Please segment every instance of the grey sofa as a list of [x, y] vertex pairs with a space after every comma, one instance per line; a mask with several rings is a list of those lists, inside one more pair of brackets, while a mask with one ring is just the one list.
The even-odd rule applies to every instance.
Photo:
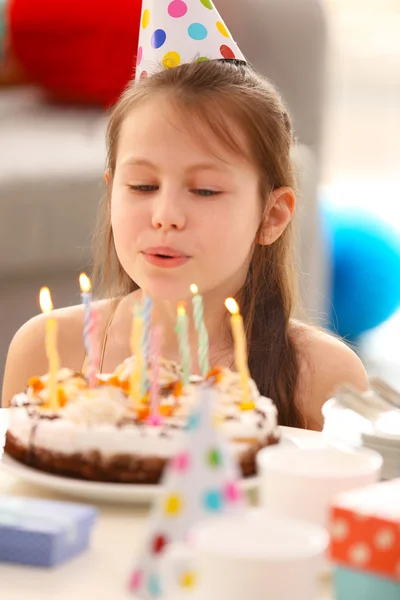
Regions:
[[[43, 285], [51, 286], [56, 307], [79, 302], [77, 277], [81, 269], [87, 268], [90, 262], [90, 236], [98, 202], [103, 192], [105, 114], [100, 110], [53, 107], [47, 105], [40, 91], [28, 87], [0, 91], [0, 313], [2, 317], [0, 344], [0, 375], [1, 379], [8, 345], [17, 328], [39, 310], [37, 300], [39, 288]], [[305, 274], [302, 278], [302, 290], [305, 307], [313, 318], [325, 309], [326, 261], [321, 250], [316, 199], [323, 110], [324, 69], [327, 40], [325, 14], [319, 0], [217, 0], [216, 4], [244, 52], [258, 69], [276, 83], [291, 109], [299, 142], [295, 158], [299, 172], [302, 204], [299, 211], [302, 268]]]

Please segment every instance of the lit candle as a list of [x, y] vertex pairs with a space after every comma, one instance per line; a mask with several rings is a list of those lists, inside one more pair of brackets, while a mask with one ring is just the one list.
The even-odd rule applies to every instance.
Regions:
[[84, 320], [83, 335], [86, 352], [88, 372], [90, 369], [90, 364], [92, 360], [91, 353], [92, 355], [91, 343], [90, 328], [91, 312], [92, 308], [91, 305], [92, 299], [91, 288], [91, 284], [90, 280], [84, 272], [79, 276], [79, 280], [81, 292], [81, 298], [84, 305]]
[[145, 298], [143, 310], [143, 346], [144, 362], [144, 366], [141, 379], [141, 396], [144, 396], [149, 386], [147, 371], [149, 361], [150, 353], [150, 331], [152, 316], [153, 306], [153, 302], [147, 295]]
[[150, 387], [151, 415], [149, 421], [151, 425], [160, 425], [162, 422], [159, 409], [160, 401], [160, 369], [161, 359], [162, 337], [162, 326], [154, 326], [150, 333], [150, 339], [149, 356], [152, 369], [152, 373]]
[[199, 295], [197, 285], [191, 284], [190, 289], [193, 295], [192, 303], [193, 305], [193, 314], [196, 330], [198, 334], [198, 359], [201, 373], [204, 378], [209, 371], [209, 361], [208, 357], [209, 351], [209, 342], [207, 329], [204, 322], [203, 300], [200, 294]]
[[234, 350], [236, 367], [240, 375], [243, 396], [241, 406], [242, 410], [246, 410], [253, 409], [255, 406], [251, 398], [250, 383], [250, 376], [248, 367], [246, 338], [243, 323], [243, 319], [239, 312], [239, 307], [236, 301], [232, 298], [228, 298], [225, 302], [226, 307], [231, 314], [231, 324], [234, 341]]
[[185, 302], [178, 303], [176, 330], [178, 337], [179, 347], [183, 373], [183, 381], [184, 387], [188, 385], [190, 377], [190, 348], [188, 332], [188, 319], [185, 308]]
[[[54, 410], [58, 408], [59, 404], [58, 400], [57, 377], [60, 366], [60, 361], [57, 349], [57, 321], [52, 317], [48, 317], [46, 322], [45, 339], [46, 354], [49, 362], [49, 382], [48, 386], [49, 398], [49, 407]], [[49, 289], [45, 287], [40, 290], [40, 306], [43, 313], [49, 313], [53, 310], [53, 306]]]
[[143, 327], [142, 308], [137, 300], [134, 305], [133, 314], [133, 322], [130, 340], [131, 351], [134, 358], [134, 365], [131, 371], [130, 380], [130, 393], [133, 401], [139, 402], [141, 398], [141, 379], [144, 366], [143, 353]]
[[90, 346], [91, 350], [90, 361], [88, 367], [88, 372], [89, 386], [92, 388], [96, 387], [97, 383], [97, 374], [99, 370], [101, 355], [101, 350], [99, 336], [99, 313], [98, 308], [92, 307], [90, 315], [88, 334], [90, 341]]

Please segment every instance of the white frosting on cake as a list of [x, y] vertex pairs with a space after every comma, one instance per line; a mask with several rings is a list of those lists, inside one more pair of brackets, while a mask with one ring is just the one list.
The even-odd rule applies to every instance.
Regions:
[[[159, 381], [161, 387], [166, 387], [182, 380], [182, 370], [180, 366], [173, 361], [163, 358], [162, 357], [160, 367], [160, 376]], [[127, 382], [135, 366], [135, 357], [129, 357], [115, 369], [112, 374], [105, 374], [99, 375], [99, 381], [107, 382], [112, 378], [116, 378], [121, 382]], [[148, 370], [148, 377], [151, 378], [151, 367]]]
[[[105, 459], [120, 454], [165, 458], [173, 457], [181, 448], [187, 434], [181, 430], [170, 430], [165, 437], [161, 436], [157, 428], [143, 428], [137, 425], [127, 425], [116, 431], [115, 426], [108, 424], [102, 424], [90, 429], [84, 424], [77, 424], [71, 421], [62, 419], [51, 421], [42, 419], [35, 432], [34, 443], [36, 447], [46, 449], [56, 453], [69, 454], [80, 453], [85, 454], [98, 450]], [[34, 422], [23, 409], [14, 409], [9, 430], [24, 446], [29, 447]], [[239, 454], [247, 448], [249, 444], [233, 443], [228, 443], [234, 453]]]
[[117, 388], [110, 386], [105, 386], [95, 389], [88, 389], [75, 396], [59, 413], [63, 419], [70, 421], [76, 424], [83, 424], [89, 428], [104, 424], [108, 424], [115, 426], [129, 416], [134, 417], [135, 415], [130, 400]]
[[[171, 394], [161, 400], [161, 407], [170, 407], [172, 415], [165, 418], [161, 426], [152, 426], [137, 420], [134, 406], [130, 398], [118, 386], [105, 384], [93, 389], [75, 384], [70, 383], [71, 395], [66, 404], [53, 412], [38, 406], [37, 396], [29, 389], [13, 399], [9, 431], [24, 447], [32, 444], [36, 447], [65, 454], [84, 453], [98, 451], [106, 459], [118, 454], [123, 454], [169, 458], [174, 455], [181, 446], [185, 437], [188, 418], [199, 398], [199, 385], [190, 384], [177, 399]], [[213, 385], [213, 406], [217, 424], [222, 434], [232, 446], [236, 454], [257, 442], [264, 442], [268, 436], [280, 437], [277, 422], [277, 409], [271, 400], [260, 396], [255, 383], [251, 381], [251, 394], [256, 409], [242, 410], [240, 406], [242, 398], [239, 374], [223, 368]], [[174, 383], [179, 380], [179, 371], [168, 367], [164, 371], [163, 382]], [[40, 393], [42, 398], [46, 397], [44, 390]], [[70, 371], [68, 376], [74, 380]]]
[[[19, 404], [34, 403], [43, 403], [47, 402], [49, 398], [48, 387], [49, 376], [46, 373], [44, 376], [31, 378], [27, 388], [25, 394], [19, 394], [12, 400], [14, 405], [17, 401]], [[70, 399], [82, 390], [88, 388], [88, 384], [85, 378], [80, 374], [66, 368], [62, 368], [58, 373], [57, 378], [57, 383], [61, 384], [66, 398]]]

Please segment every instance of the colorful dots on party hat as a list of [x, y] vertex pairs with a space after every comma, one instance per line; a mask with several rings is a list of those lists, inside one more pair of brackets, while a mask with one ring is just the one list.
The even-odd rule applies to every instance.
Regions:
[[142, 19], [142, 28], [145, 29], [147, 28], [150, 23], [150, 11], [149, 9], [145, 9], [143, 12]]
[[136, 569], [133, 573], [131, 577], [130, 583], [130, 587], [131, 591], [136, 592], [134, 593], [139, 592], [142, 586], [143, 580], [143, 573], [140, 569]]
[[185, 2], [181, 0], [174, 0], [169, 4], [168, 9], [168, 14], [173, 18], [180, 18], [186, 15], [188, 8], [186, 2]]
[[203, 40], [207, 37], [208, 33], [207, 28], [203, 25], [200, 23], [193, 23], [189, 26], [188, 31], [188, 36], [194, 40]]
[[223, 504], [223, 499], [222, 495], [220, 491], [215, 489], [212, 489], [205, 492], [203, 500], [204, 507], [207, 512], [217, 513], [222, 511], [224, 503]]
[[235, 54], [232, 49], [228, 46], [226, 45], [222, 45], [220, 48], [220, 52], [222, 57], [225, 59], [234, 59], [236, 58]]
[[198, 429], [200, 425], [200, 415], [197, 413], [193, 413], [189, 418], [187, 427], [189, 431], [194, 431]]
[[224, 37], [229, 38], [230, 36], [229, 32], [226, 27], [224, 23], [220, 21], [217, 21], [216, 25], [218, 30]]
[[213, 424], [215, 428], [217, 428], [221, 426], [224, 422], [225, 420], [223, 415], [221, 414], [215, 413], [213, 417]]
[[192, 570], [188, 570], [184, 572], [180, 575], [179, 582], [179, 586], [184, 589], [192, 589], [196, 586], [197, 582], [197, 579], [196, 572]]
[[239, 502], [242, 498], [242, 494], [237, 483], [233, 481], [227, 483], [224, 488], [224, 495], [227, 501], [228, 502], [233, 504]]
[[[137, 564], [143, 573], [141, 580], [143, 583], [137, 595], [144, 600], [156, 599], [161, 586], [163, 592], [165, 571], [163, 567], [164, 552], [174, 544], [190, 544], [190, 530], [205, 519], [226, 514], [241, 515], [245, 508], [245, 500], [243, 495], [243, 500], [236, 483], [239, 473], [239, 469], [234, 457], [213, 423], [215, 408], [215, 391], [212, 385], [206, 383], [197, 388], [197, 403], [191, 418], [192, 429], [185, 437], [185, 445], [168, 464], [163, 481], [162, 490], [154, 511], [142, 553]], [[188, 556], [178, 558], [179, 564], [172, 574], [173, 580], [182, 597], [196, 592], [197, 584], [196, 567], [190, 552]]]
[[[142, 0], [142, 16], [138, 46], [142, 48], [142, 56], [136, 65], [141, 67], [136, 72], [136, 81], [141, 79], [141, 71], [145, 70], [150, 76], [154, 73], [194, 62], [206, 62], [206, 60], [236, 59], [245, 62], [245, 58], [231, 35], [227, 26], [211, 0]], [[223, 43], [229, 40], [229, 44]]]
[[147, 583], [147, 591], [151, 599], [152, 598], [160, 598], [162, 597], [162, 593], [161, 586], [159, 578], [155, 573], [151, 573], [149, 576]]
[[222, 455], [220, 451], [216, 448], [207, 451], [207, 464], [213, 468], [220, 467], [222, 463]]
[[156, 534], [152, 542], [152, 553], [158, 555], [156, 554], [161, 554], [164, 550], [168, 542], [168, 540], [166, 536], [162, 534]]
[[168, 69], [178, 67], [181, 61], [181, 58], [179, 53], [175, 51], [170, 51], [164, 55], [162, 62], [164, 68]]
[[142, 60], [143, 56], [143, 47], [141, 46], [139, 46], [137, 53], [137, 66], [139, 66]]
[[176, 493], [171, 493], [173, 494], [168, 495], [165, 501], [165, 505], [164, 510], [165, 514], [169, 517], [176, 517], [180, 515], [183, 509], [183, 501], [182, 496]]
[[158, 29], [154, 31], [154, 32], [151, 39], [151, 44], [152, 48], [157, 49], [161, 47], [165, 44], [167, 37], [167, 36], [166, 32], [162, 29]]
[[172, 468], [179, 472], [183, 473], [183, 472], [187, 471], [190, 465], [190, 458], [188, 453], [186, 452], [179, 452], [172, 461]]

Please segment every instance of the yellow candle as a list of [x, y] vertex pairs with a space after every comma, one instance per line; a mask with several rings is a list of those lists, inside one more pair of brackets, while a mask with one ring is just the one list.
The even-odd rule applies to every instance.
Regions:
[[[58, 399], [57, 378], [58, 372], [60, 368], [60, 360], [57, 348], [57, 321], [52, 317], [48, 317], [46, 322], [45, 339], [46, 354], [49, 362], [49, 382], [48, 386], [49, 396], [49, 405], [51, 409], [57, 409], [59, 405]], [[53, 310], [53, 306], [49, 289], [45, 287], [40, 290], [40, 305], [43, 313], [49, 313]]]
[[246, 410], [253, 409], [255, 406], [251, 398], [250, 383], [250, 376], [248, 367], [246, 339], [243, 322], [243, 319], [239, 312], [239, 307], [236, 301], [232, 298], [228, 298], [225, 303], [226, 307], [231, 314], [231, 324], [234, 341], [234, 350], [236, 367], [240, 375], [243, 396], [241, 406], [242, 410]]
[[133, 324], [130, 339], [130, 346], [132, 354], [135, 358], [134, 367], [131, 372], [130, 379], [130, 392], [132, 400], [137, 402], [140, 401], [140, 390], [141, 376], [144, 365], [143, 349], [142, 345], [143, 331], [143, 320], [139, 303], [135, 303], [134, 309]]

